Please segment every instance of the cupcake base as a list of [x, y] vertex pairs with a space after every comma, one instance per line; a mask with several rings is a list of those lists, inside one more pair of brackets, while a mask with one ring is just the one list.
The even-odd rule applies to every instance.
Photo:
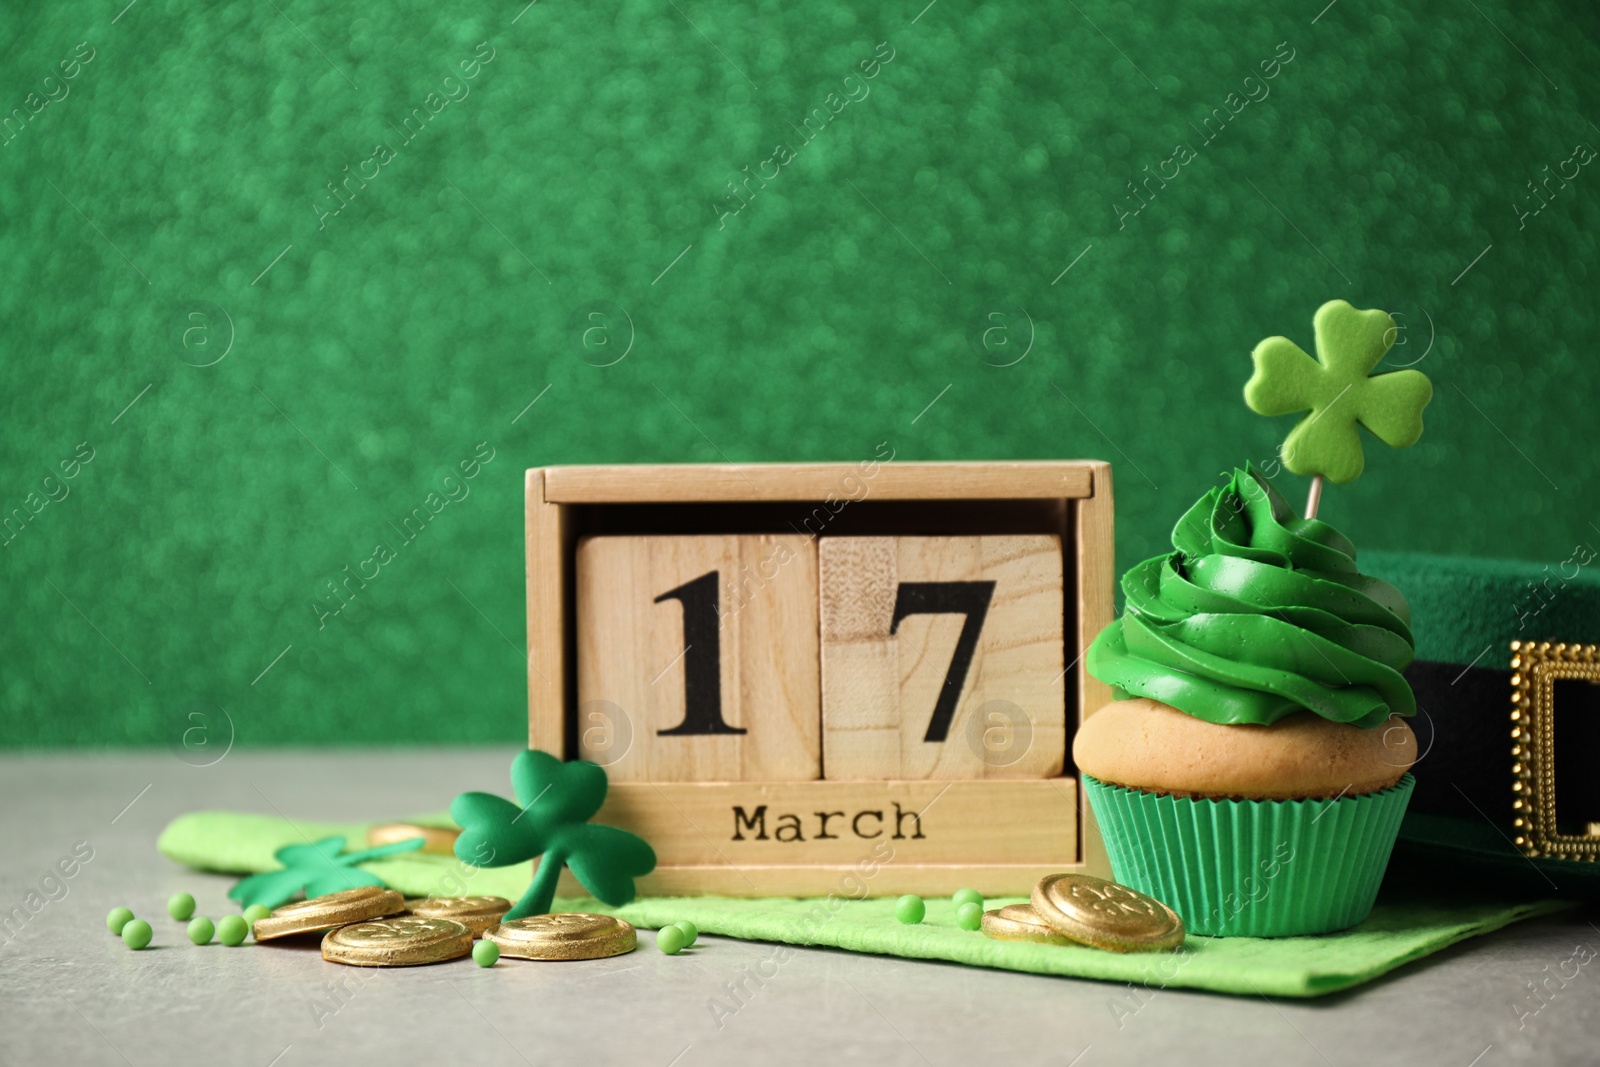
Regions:
[[1408, 772], [1394, 787], [1367, 794], [1316, 800], [1271, 801], [1181, 798], [1126, 788], [1083, 775], [1081, 781], [1103, 835], [1116, 881], [1165, 902], [1183, 918], [1188, 932], [1205, 936], [1280, 937], [1329, 933], [1364, 921], [1372, 908], [1415, 781]]

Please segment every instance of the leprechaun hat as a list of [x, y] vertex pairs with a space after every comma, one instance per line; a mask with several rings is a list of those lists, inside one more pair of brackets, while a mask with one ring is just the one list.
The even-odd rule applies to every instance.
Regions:
[[[1417, 658], [1405, 673], [1417, 697], [1418, 713], [1411, 723], [1417, 737], [1416, 785], [1395, 857], [1437, 872], [1451, 871], [1519, 891], [1600, 896], [1600, 861], [1529, 856], [1517, 842], [1527, 834], [1516, 821], [1533, 799], [1513, 788], [1528, 760], [1513, 756], [1512, 642], [1600, 644], [1600, 550], [1582, 541], [1557, 562], [1541, 563], [1375, 551], [1362, 554], [1363, 570], [1402, 589], [1411, 607]], [[1600, 685], [1563, 684], [1554, 703], [1553, 767], [1557, 785], [1552, 795], [1563, 833], [1585, 834], [1591, 823], [1600, 832]]]

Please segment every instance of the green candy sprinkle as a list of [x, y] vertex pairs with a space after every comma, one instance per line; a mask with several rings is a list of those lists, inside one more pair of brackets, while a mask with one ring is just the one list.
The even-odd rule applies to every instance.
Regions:
[[250, 926], [241, 915], [227, 915], [216, 923], [216, 936], [225, 946], [236, 947], [243, 944], [250, 931]]
[[500, 951], [498, 946], [495, 942], [485, 939], [481, 939], [473, 946], [472, 957], [478, 966], [486, 968], [494, 966], [500, 957]]
[[687, 937], [682, 929], [672, 924], [661, 928], [657, 933], [656, 942], [658, 947], [665, 955], [677, 955], [687, 944]]
[[699, 932], [697, 926], [693, 923], [687, 920], [680, 920], [671, 924], [681, 930], [685, 937], [685, 947], [692, 947], [697, 941]]
[[956, 911], [956, 924], [965, 930], [976, 931], [981, 927], [983, 912], [983, 907], [981, 903], [966, 902], [961, 904]]
[[180, 892], [170, 897], [167, 906], [167, 910], [170, 917], [175, 920], [186, 921], [194, 914], [196, 903], [194, 898], [190, 893]]
[[256, 903], [251, 905], [244, 910], [243, 917], [246, 921], [252, 924], [258, 920], [270, 916], [272, 909], [263, 904]]
[[122, 928], [121, 935], [123, 942], [129, 949], [138, 950], [145, 948], [151, 941], [153, 932], [149, 923], [143, 920], [131, 919]]
[[982, 894], [972, 888], [964, 888], [957, 891], [952, 898], [954, 905], [958, 908], [967, 903], [977, 904], [981, 907], [984, 901]]
[[913, 894], [907, 894], [897, 899], [895, 907], [895, 917], [902, 924], [913, 925], [921, 923], [926, 915], [926, 904], [920, 896]]
[[110, 910], [107, 916], [106, 923], [108, 930], [115, 935], [120, 936], [124, 928], [134, 917], [133, 911], [125, 907], [119, 906]]
[[215, 927], [212, 920], [203, 916], [197, 916], [189, 921], [186, 930], [189, 940], [196, 945], [207, 945], [214, 939]]

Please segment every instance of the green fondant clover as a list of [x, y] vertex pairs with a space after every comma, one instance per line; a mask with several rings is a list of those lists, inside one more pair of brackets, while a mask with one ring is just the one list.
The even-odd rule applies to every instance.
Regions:
[[541, 857], [528, 890], [504, 918], [508, 920], [548, 913], [562, 867], [566, 866], [589, 892], [608, 905], [624, 905], [635, 897], [634, 879], [655, 869], [655, 851], [640, 837], [619, 828], [588, 823], [606, 798], [607, 782], [605, 770], [592, 762], [565, 762], [537, 749], [518, 753], [511, 766], [511, 779], [518, 804], [492, 794], [474, 792], [459, 795], [451, 805], [451, 816], [463, 829], [454, 846], [458, 859], [477, 867], [501, 867]]
[[1362, 473], [1364, 460], [1358, 422], [1391, 447], [1406, 447], [1416, 443], [1423, 429], [1422, 411], [1432, 397], [1432, 384], [1422, 372], [1409, 369], [1368, 377], [1392, 345], [1396, 330], [1393, 318], [1382, 310], [1358, 310], [1344, 300], [1332, 300], [1318, 309], [1313, 320], [1318, 358], [1314, 360], [1295, 343], [1282, 336], [1265, 339], [1253, 349], [1254, 373], [1244, 388], [1245, 401], [1256, 413], [1272, 416], [1309, 411], [1285, 439], [1280, 453], [1288, 470], [1301, 475], [1319, 475], [1336, 484], [1348, 483]]
[[313, 843], [290, 845], [276, 851], [274, 856], [284, 869], [252, 875], [241, 880], [227, 895], [244, 907], [259, 903], [273, 909], [291, 900], [303, 890], [309, 899], [360, 886], [384, 886], [383, 881], [376, 875], [355, 866], [360, 863], [421, 848], [424, 841], [419, 837], [361, 851], [344, 853], [345, 837], [332, 836]]

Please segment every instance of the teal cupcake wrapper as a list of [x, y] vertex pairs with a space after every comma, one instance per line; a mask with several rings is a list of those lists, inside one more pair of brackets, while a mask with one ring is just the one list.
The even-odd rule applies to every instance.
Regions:
[[1281, 937], [1324, 933], [1345, 929], [1364, 920], [1372, 908], [1416, 780], [1408, 772], [1395, 786], [1370, 794], [1318, 800], [1243, 800], [1182, 798], [1111, 785], [1083, 774], [1084, 788], [1103, 836], [1116, 880], [1166, 903], [1184, 919], [1188, 932], [1206, 936]]

